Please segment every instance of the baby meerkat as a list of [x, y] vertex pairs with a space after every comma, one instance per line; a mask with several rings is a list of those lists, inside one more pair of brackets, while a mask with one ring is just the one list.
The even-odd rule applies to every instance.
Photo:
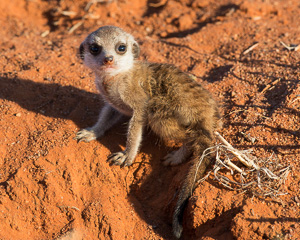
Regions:
[[210, 157], [205, 158], [199, 167], [199, 158], [204, 150], [212, 146], [213, 142], [213, 132], [217, 127], [220, 116], [217, 105], [210, 93], [188, 75], [172, 65], [137, 61], [140, 51], [139, 46], [132, 36], [121, 29], [113, 26], [104, 26], [89, 35], [80, 46], [80, 57], [84, 62], [96, 75], [95, 83], [100, 93], [106, 103], [100, 113], [97, 123], [92, 127], [79, 131], [76, 136], [77, 141], [90, 141], [100, 137], [124, 115], [131, 116], [127, 135], [126, 150], [109, 155], [107, 161], [115, 165], [131, 166], [138, 152], [142, 138], [143, 126], [148, 125], [156, 134], [165, 139], [170, 139], [182, 142], [182, 147], [164, 157], [164, 165], [177, 165], [191, 157], [192, 165], [180, 190], [174, 212], [172, 225], [174, 234], [178, 239], [182, 233], [182, 220], [184, 208], [195, 187], [195, 180], [203, 176], [210, 161]]

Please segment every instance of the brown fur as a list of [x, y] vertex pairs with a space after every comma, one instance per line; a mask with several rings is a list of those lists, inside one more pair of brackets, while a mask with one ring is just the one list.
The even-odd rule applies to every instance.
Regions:
[[[187, 176], [182, 185], [177, 201], [173, 216], [173, 233], [178, 239], [181, 235], [182, 231], [181, 223], [183, 211], [189, 197], [194, 189], [195, 175], [197, 180], [204, 175], [206, 169], [210, 162], [210, 158], [205, 158], [199, 168], [196, 167], [203, 150], [212, 146], [213, 133], [220, 118], [217, 105], [208, 91], [203, 88], [200, 84], [196, 82], [187, 74], [172, 65], [143, 62], [134, 60], [133, 66], [127, 71], [112, 75], [99, 73], [98, 76], [96, 70], [96, 84], [102, 96], [108, 104], [105, 109], [105, 113], [100, 114], [98, 122], [94, 127], [80, 131], [77, 135], [77, 140], [89, 141], [104, 134], [108, 127], [103, 123], [112, 119], [110, 116], [114, 110], [114, 117], [116, 118], [114, 109], [121, 113], [128, 115], [132, 115], [129, 125], [126, 147], [125, 151], [112, 154], [108, 157], [108, 161], [116, 165], [130, 166], [133, 162], [138, 151], [142, 136], [142, 130], [145, 125], [149, 125], [154, 132], [163, 138], [175, 140], [183, 143], [184, 145], [180, 152], [167, 156], [167, 163], [176, 164], [184, 161], [188, 156], [192, 156], [192, 164]], [[118, 27], [116, 34], [113, 26], [107, 30], [104, 26], [102, 32], [109, 31], [102, 36], [109, 37], [109, 34], [122, 35]], [[132, 52], [139, 52], [135, 41], [131, 44], [129, 39], [128, 45], [132, 44]], [[90, 43], [84, 42], [80, 49], [84, 56], [87, 46]], [[101, 28], [93, 34], [101, 37]], [[183, 159], [172, 159], [179, 156]], [[103, 131], [99, 128], [105, 128]]]

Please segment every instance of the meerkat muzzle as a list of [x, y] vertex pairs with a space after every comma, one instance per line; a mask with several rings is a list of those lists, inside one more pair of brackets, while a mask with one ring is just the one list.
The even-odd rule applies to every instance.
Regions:
[[114, 60], [113, 56], [108, 56], [104, 58], [103, 63], [105, 65], [112, 65]]

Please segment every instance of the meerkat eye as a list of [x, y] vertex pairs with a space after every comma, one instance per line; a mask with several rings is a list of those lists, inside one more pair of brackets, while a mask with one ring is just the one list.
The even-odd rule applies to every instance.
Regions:
[[119, 54], [124, 54], [127, 50], [127, 46], [125, 44], [121, 43], [120, 43], [116, 45], [116, 52]]
[[96, 44], [92, 44], [91, 46], [90, 44], [89, 50], [91, 54], [95, 56], [99, 54], [100, 54], [100, 53], [102, 49], [102, 47]]

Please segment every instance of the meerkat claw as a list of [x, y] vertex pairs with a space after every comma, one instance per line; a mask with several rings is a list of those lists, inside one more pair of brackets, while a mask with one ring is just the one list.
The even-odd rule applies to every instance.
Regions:
[[75, 140], [77, 140], [77, 142], [82, 142], [80, 141], [89, 142], [96, 139], [97, 137], [94, 131], [90, 129], [86, 128], [88, 129], [83, 129], [77, 132], [76, 137], [75, 135]]
[[122, 167], [127, 167], [131, 165], [133, 161], [130, 160], [125, 152], [116, 152], [118, 153], [114, 153], [108, 156], [107, 162], [111, 163], [113, 165], [118, 165]]
[[118, 153], [114, 153], [108, 156], [107, 162], [111, 163], [113, 165], [122, 165], [125, 161], [127, 157], [125, 153], [123, 152], [116, 152]]

